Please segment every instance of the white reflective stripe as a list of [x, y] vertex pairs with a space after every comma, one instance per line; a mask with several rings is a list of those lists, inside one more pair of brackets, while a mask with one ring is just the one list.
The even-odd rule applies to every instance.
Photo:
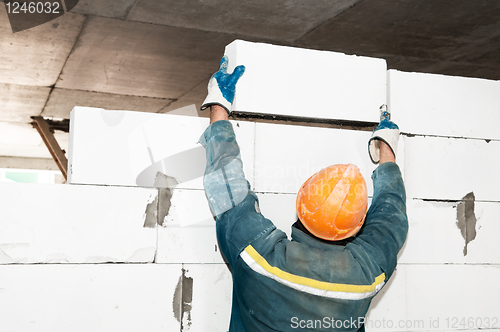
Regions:
[[345, 292], [326, 290], [299, 284], [282, 278], [275, 274], [268, 271], [255, 260], [246, 250], [241, 252], [240, 256], [247, 265], [254, 271], [264, 276], [274, 280], [293, 289], [310, 294], [324, 297], [348, 300], [362, 300], [373, 296], [385, 285], [385, 281], [376, 284], [374, 290], [367, 292]]

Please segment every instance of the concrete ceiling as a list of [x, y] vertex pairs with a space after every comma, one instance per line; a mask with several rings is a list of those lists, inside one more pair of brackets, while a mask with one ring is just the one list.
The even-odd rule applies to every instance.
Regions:
[[[0, 4], [0, 163], [8, 164], [2, 156], [24, 158], [51, 158], [38, 134], [30, 124], [32, 116], [67, 118], [74, 105], [164, 113], [183, 107], [186, 112], [194, 112], [205, 96], [208, 79], [217, 68], [225, 46], [235, 39], [258, 41], [383, 58], [387, 60], [388, 67], [401, 70], [485, 78], [500, 81], [500, 0], [464, 0], [264, 0], [249, 1], [215, 0], [81, 0], [70, 12], [54, 20], [31, 29], [13, 33], [8, 21], [5, 6]], [[56, 138], [63, 148], [67, 149], [68, 134], [56, 130]]]

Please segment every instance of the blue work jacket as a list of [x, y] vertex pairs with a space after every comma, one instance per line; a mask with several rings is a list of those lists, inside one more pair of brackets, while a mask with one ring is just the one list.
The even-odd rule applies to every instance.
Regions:
[[258, 198], [244, 178], [239, 150], [231, 123], [227, 121], [217, 121], [209, 126], [200, 139], [207, 152], [207, 167], [204, 179], [205, 190], [212, 210], [216, 216], [217, 239], [221, 250], [232, 270], [233, 282], [233, 294], [230, 331], [242, 332], [275, 331], [364, 331], [364, 322], [371, 300], [390, 278], [397, 265], [397, 255], [405, 241], [408, 229], [405, 189], [399, 168], [396, 163], [385, 163], [377, 167], [373, 174], [374, 195], [363, 226], [356, 235], [346, 240], [333, 242], [321, 240], [313, 236], [298, 222], [293, 225], [291, 239], [260, 213]]

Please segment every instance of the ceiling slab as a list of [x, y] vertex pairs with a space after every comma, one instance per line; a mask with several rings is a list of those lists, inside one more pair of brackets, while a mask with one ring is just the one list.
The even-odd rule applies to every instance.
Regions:
[[[437, 73], [452, 76], [456, 76], [488, 79], [495, 80], [500, 80], [500, 72], [498, 72], [498, 65], [497, 67], [485, 65], [479, 65], [472, 62], [463, 62], [445, 61], [441, 61], [429, 66], [421, 67], [420, 72], [429, 73]], [[406, 71], [416, 71], [412, 69]]]
[[125, 19], [136, 0], [115, 0], [111, 1], [107, 0], [79, 0], [77, 5], [70, 12], [89, 15], [93, 15], [112, 18], [116, 18]]
[[[498, 66], [500, 50], [499, 40], [500, 32], [500, 4], [497, 0], [471, 1], [459, 1], [445, 0], [441, 1], [427, 0], [416, 1], [410, 0], [379, 0], [375, 1], [363, 1], [312, 31], [296, 42], [299, 44], [310, 47], [361, 55], [387, 57], [384, 55], [397, 55], [401, 57], [410, 57], [447, 62], [468, 63], [480, 66]], [[422, 71], [417, 66], [414, 71]], [[500, 72], [495, 75], [500, 80]]]
[[208, 92], [207, 88], [209, 80], [209, 77], [201, 82], [192, 89], [178, 99], [167, 105], [159, 113], [165, 113], [169, 112], [192, 105], [196, 110], [198, 116], [205, 117], [209, 117], [209, 112], [204, 112], [200, 111], [201, 104], [202, 104], [206, 97]]
[[85, 19], [83, 15], [68, 13], [52, 21], [30, 29], [16, 33], [12, 32], [4, 5], [0, 5], [0, 82], [25, 85], [44, 86], [51, 86], [55, 83], [65, 62], [71, 51]]
[[500, 79], [499, 66], [480, 65], [473, 62], [442, 61], [433, 59], [426, 59], [414, 57], [408, 57], [397, 55], [379, 55], [386, 59], [389, 69], [394, 69], [396, 68], [401, 71], [410, 72], [432, 73], [453, 76], [460, 76], [496, 80]]
[[202, 80], [209, 77], [216, 71], [225, 46], [236, 38], [230, 35], [177, 28], [97, 17], [89, 17], [76, 45], [64, 68], [56, 87], [119, 94], [175, 99], [189, 91]]
[[55, 88], [50, 95], [50, 97], [43, 111], [42, 116], [46, 117], [65, 118], [69, 118], [71, 110], [76, 106], [80, 106], [102, 108], [109, 110], [124, 110], [157, 113], [173, 100], [167, 99], [143, 97], [86, 91]]
[[232, 33], [273, 40], [286, 41], [290, 42], [300, 37], [325, 21], [334, 17], [360, 0], [339, 0], [335, 1], [327, 0], [304, 1], [290, 0], [264, 0], [250, 1], [216, 0], [207, 1], [201, 0], [139, 0], [126, 19], [137, 21], [217, 32]]
[[46, 87], [28, 86], [21, 85], [0, 83], [0, 121], [9, 122], [31, 123], [31, 116], [40, 115], [47, 100], [51, 88]]

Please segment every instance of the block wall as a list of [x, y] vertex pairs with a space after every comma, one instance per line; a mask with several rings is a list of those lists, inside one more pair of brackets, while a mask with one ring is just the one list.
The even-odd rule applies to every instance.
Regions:
[[[231, 274], [219, 250], [215, 235], [215, 224], [203, 191], [202, 179], [205, 162], [204, 150], [197, 142], [209, 122], [206, 118], [77, 107], [72, 111], [68, 185], [1, 184], [0, 235], [0, 331], [226, 331], [229, 323], [231, 300]], [[500, 103], [500, 82], [385, 70], [385, 61], [238, 41], [227, 47], [232, 67], [243, 62], [248, 68], [237, 90], [236, 111], [281, 115], [377, 122], [379, 104], [387, 103], [401, 130], [397, 161], [403, 172], [407, 193], [407, 205], [410, 228], [407, 241], [399, 256], [398, 267], [390, 281], [375, 298], [367, 317], [367, 331], [500, 331], [500, 268], [500, 251], [496, 237], [500, 232], [500, 177], [496, 165], [500, 159], [499, 115]], [[370, 174], [375, 168], [368, 158], [367, 143], [371, 133], [361, 130], [231, 120], [241, 148], [244, 170], [251, 187], [259, 196], [262, 213], [288, 234], [295, 219], [295, 195], [302, 182], [319, 169], [335, 163], [353, 163], [359, 166], [372, 192]], [[329, 66], [329, 74], [352, 79], [337, 95], [336, 104], [328, 104], [328, 99], [318, 100], [314, 107], [280, 108], [280, 96], [287, 100], [287, 90], [306, 98], [329, 85], [341, 89], [340, 82], [325, 75], [306, 85], [301, 83], [312, 73], [299, 65], [309, 58], [314, 59], [316, 76], [321, 65]], [[281, 87], [274, 96], [248, 97], [263, 84]], [[292, 61], [262, 82], [258, 80], [284, 57]], [[250, 75], [264, 64], [268, 67], [258, 75]], [[268, 109], [264, 107], [266, 100], [279, 103]], [[254, 54], [267, 54], [266, 61]]]

